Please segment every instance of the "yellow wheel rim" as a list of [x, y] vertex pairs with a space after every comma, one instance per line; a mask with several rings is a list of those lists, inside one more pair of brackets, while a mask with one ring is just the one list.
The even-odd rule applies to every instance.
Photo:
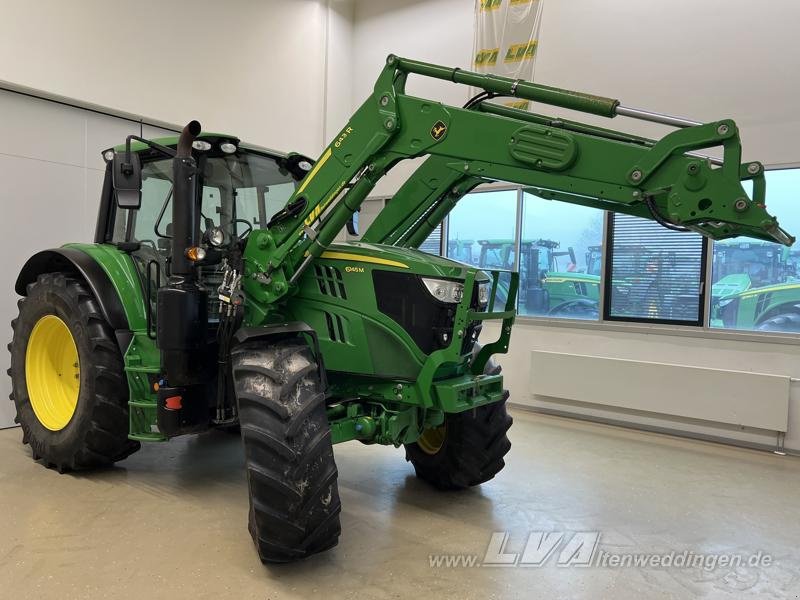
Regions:
[[446, 424], [441, 424], [443, 425], [433, 428], [424, 430], [417, 441], [417, 445], [426, 453], [432, 455], [436, 454], [442, 447], [444, 443], [446, 435]]
[[45, 315], [36, 322], [29, 338], [26, 352], [25, 367], [27, 387], [31, 405], [37, 418], [43, 426], [52, 431], [59, 431], [69, 423], [76, 409], [80, 388], [80, 366], [77, 348], [71, 332], [65, 322], [55, 315]]

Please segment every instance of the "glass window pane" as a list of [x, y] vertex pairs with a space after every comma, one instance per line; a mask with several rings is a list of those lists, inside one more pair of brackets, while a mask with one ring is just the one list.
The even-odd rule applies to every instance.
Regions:
[[514, 240], [516, 224], [517, 190], [472, 192], [462, 198], [450, 214], [448, 224], [447, 257], [473, 265], [512, 270], [514, 266]]
[[441, 253], [442, 224], [435, 228], [423, 243], [419, 246], [419, 250], [431, 254], [440, 255]]
[[[800, 333], [800, 250], [762, 241], [742, 237], [713, 243], [713, 253], [710, 326], [723, 328], [794, 333]], [[800, 169], [766, 171], [767, 189], [767, 203], [771, 213], [777, 216], [782, 227], [794, 235], [800, 234], [800, 211], [796, 210], [800, 189]]]
[[[469, 264], [494, 269], [511, 270], [515, 269], [515, 241], [517, 198], [518, 192], [514, 190], [474, 192], [464, 196], [450, 214], [448, 224], [447, 254], [448, 258]], [[495, 296], [492, 311], [506, 305], [510, 278], [501, 277]]]
[[622, 214], [611, 214], [609, 294], [605, 318], [614, 320], [647, 321], [695, 325], [701, 325], [703, 263], [705, 255], [703, 237], [698, 234], [671, 231], [650, 220]]
[[599, 319], [599, 296], [602, 265], [603, 211], [586, 207], [554, 201], [550, 201], [525, 193], [523, 200], [522, 241], [520, 248], [520, 273], [519, 314], [565, 318], [592, 319]]

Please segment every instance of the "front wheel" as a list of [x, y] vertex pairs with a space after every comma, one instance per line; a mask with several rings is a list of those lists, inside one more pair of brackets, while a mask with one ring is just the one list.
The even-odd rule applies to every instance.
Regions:
[[565, 301], [549, 310], [547, 316], [578, 319], [590, 319], [597, 320], [599, 317], [599, 307], [596, 301], [585, 299], [576, 299]]
[[[505, 465], [504, 457], [512, 447], [506, 433], [514, 422], [506, 410], [507, 390], [501, 401], [458, 413], [447, 414], [441, 426], [424, 430], [417, 442], [405, 445], [406, 460], [411, 462], [418, 477], [440, 489], [461, 489], [481, 484], [493, 478]], [[501, 367], [490, 359], [484, 369], [484, 373], [494, 375], [501, 373]], [[475, 344], [474, 356], [481, 347]]]
[[406, 444], [406, 460], [411, 462], [418, 477], [441, 489], [461, 489], [481, 484], [493, 478], [505, 466], [504, 457], [512, 446], [506, 434], [513, 421], [506, 411], [506, 398], [501, 401], [459, 413], [446, 415], [444, 423], [438, 427], [425, 430], [415, 444]]
[[247, 478], [250, 498], [249, 529], [262, 562], [290, 562], [336, 546], [340, 533], [340, 504], [337, 481], [338, 474], [333, 454], [330, 429], [325, 410], [325, 399], [315, 359], [307, 345], [296, 339], [277, 342], [246, 342], [234, 349], [231, 356], [234, 384], [239, 413], [239, 421], [245, 452]]

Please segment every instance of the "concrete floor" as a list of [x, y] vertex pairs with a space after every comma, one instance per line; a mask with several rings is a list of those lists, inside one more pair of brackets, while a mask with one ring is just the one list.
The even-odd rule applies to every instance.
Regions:
[[[458, 493], [438, 493], [416, 479], [400, 450], [350, 443], [336, 448], [343, 508], [341, 542], [334, 550], [297, 564], [265, 567], [257, 559], [246, 529], [247, 496], [238, 438], [217, 432], [147, 447], [112, 470], [67, 476], [34, 464], [17, 428], [0, 432], [0, 597], [12, 599], [125, 598], [271, 598], [485, 598], [796, 598], [800, 592], [800, 522], [797, 505], [800, 459], [516, 411], [508, 467], [494, 480], [477, 489]], [[601, 532], [594, 560], [601, 553], [723, 553], [748, 557], [760, 551], [773, 559], [768, 567], [665, 568], [557, 566], [563, 545], [541, 567], [430, 567], [430, 555], [485, 555], [492, 532], [509, 532], [505, 553], [520, 552], [531, 531], [562, 531], [566, 544], [576, 532]]]

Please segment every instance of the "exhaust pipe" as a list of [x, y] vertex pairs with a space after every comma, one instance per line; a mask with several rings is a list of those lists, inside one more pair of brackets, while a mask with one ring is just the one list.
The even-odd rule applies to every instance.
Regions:
[[192, 120], [182, 129], [173, 161], [172, 242], [169, 282], [158, 290], [157, 309], [157, 344], [161, 352], [166, 385], [159, 390], [159, 427], [167, 437], [184, 430], [190, 421], [198, 425], [207, 421], [207, 412], [198, 383], [204, 381], [205, 362], [204, 358], [208, 324], [208, 294], [198, 281], [196, 265], [186, 256], [187, 249], [197, 246], [199, 234], [199, 199], [197, 162], [192, 155], [192, 144], [201, 131], [200, 123]]
[[192, 144], [201, 131], [201, 125], [197, 120], [192, 120], [182, 130], [178, 141], [177, 148], [176, 158], [187, 158], [191, 157]]
[[186, 280], [194, 280], [196, 276], [196, 268], [186, 255], [187, 249], [196, 246], [199, 226], [197, 199], [197, 164], [191, 153], [193, 143], [201, 130], [201, 124], [194, 119], [184, 127], [179, 138], [176, 155], [173, 161], [172, 232], [171, 274]]

